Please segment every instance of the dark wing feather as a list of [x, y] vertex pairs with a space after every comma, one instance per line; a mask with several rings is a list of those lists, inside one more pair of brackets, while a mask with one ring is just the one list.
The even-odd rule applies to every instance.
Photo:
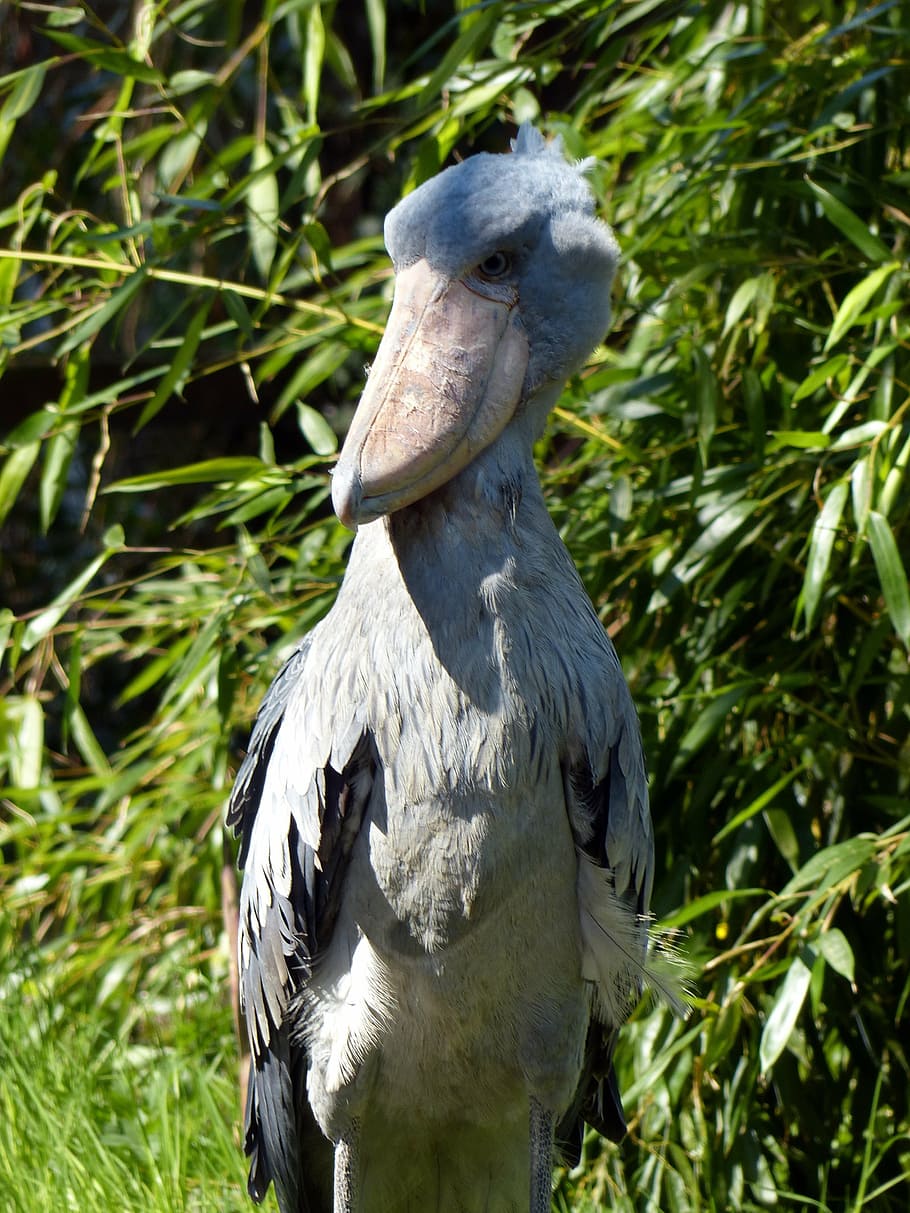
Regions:
[[[306, 1056], [299, 1027], [300, 993], [308, 979], [316, 952], [328, 943], [337, 912], [348, 857], [363, 820], [374, 768], [374, 751], [367, 735], [351, 736], [351, 752], [342, 756], [341, 771], [333, 769], [326, 754], [322, 767], [312, 771], [300, 770], [303, 738], [297, 737], [306, 714], [296, 710], [305, 694], [309, 637], [278, 674], [263, 702], [254, 725], [248, 753], [237, 775], [226, 821], [241, 836], [240, 863], [244, 870], [239, 927], [241, 990], [251, 1053], [244, 1145], [250, 1159], [249, 1193], [260, 1202], [273, 1181], [281, 1213], [302, 1213], [331, 1206], [331, 1148], [315, 1125], [306, 1097]], [[319, 839], [317, 853], [305, 839]]]
[[[594, 766], [587, 752], [563, 768], [566, 800], [581, 865], [589, 865], [584, 886], [599, 885], [598, 898], [615, 908], [610, 914], [599, 914], [595, 904], [586, 908], [603, 936], [597, 948], [604, 954], [597, 971], [615, 968], [615, 996], [602, 997], [603, 989], [593, 1000], [594, 1014], [589, 1024], [582, 1072], [575, 1098], [557, 1129], [556, 1142], [570, 1166], [579, 1164], [585, 1122], [612, 1141], [621, 1140], [627, 1128], [613, 1065], [613, 1057], [623, 1016], [609, 1010], [616, 1002], [630, 1008], [640, 994], [647, 951], [646, 924], [653, 872], [653, 847], [644, 762], [637, 720], [623, 684], [618, 706], [614, 742]], [[624, 922], [614, 934], [615, 910]], [[616, 954], [615, 966], [609, 960], [610, 951]]]

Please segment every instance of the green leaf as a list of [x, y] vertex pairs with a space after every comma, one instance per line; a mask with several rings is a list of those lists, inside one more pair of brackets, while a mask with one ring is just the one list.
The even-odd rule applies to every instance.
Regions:
[[228, 456], [221, 458], [206, 460], [164, 471], [144, 474], [122, 479], [107, 487], [106, 492], [143, 492], [181, 484], [204, 483], [229, 483], [241, 481], [260, 475], [267, 469], [260, 459], [250, 456]]
[[8, 94], [0, 111], [0, 122], [14, 123], [30, 111], [40, 96], [46, 73], [46, 63], [35, 63], [19, 74], [13, 87]]
[[891, 528], [886, 518], [876, 510], [870, 510], [867, 523], [869, 540], [887, 611], [894, 629], [906, 647], [910, 650], [910, 593], [906, 572]]
[[752, 683], [737, 685], [716, 695], [699, 714], [695, 722], [687, 731], [680, 742], [671, 769], [676, 771], [686, 765], [725, 725], [732, 711], [752, 689]]
[[807, 178], [805, 182], [818, 200], [826, 217], [871, 261], [877, 263], [884, 262], [892, 257], [892, 253], [884, 243], [871, 232], [867, 224], [834, 195]]
[[212, 72], [196, 69], [187, 69], [173, 73], [169, 78], [166, 87], [167, 94], [172, 97], [181, 96], [216, 83], [216, 77]]
[[26, 479], [41, 449], [41, 441], [35, 441], [11, 451], [4, 462], [0, 475], [0, 525], [5, 520], [13, 506]]
[[759, 1051], [761, 1070], [766, 1076], [780, 1056], [791, 1037], [808, 992], [811, 979], [811, 971], [799, 957], [794, 957], [769, 1014], [762, 1033]]
[[834, 885], [853, 877], [874, 854], [875, 840], [868, 835], [858, 835], [825, 848], [809, 859], [803, 866], [787, 883], [780, 892], [780, 897], [787, 897], [805, 890], [810, 890], [817, 895], [823, 894]]
[[337, 436], [328, 423], [320, 413], [302, 401], [297, 401], [297, 409], [298, 423], [302, 433], [316, 454], [327, 456], [334, 454], [339, 446]]
[[827, 384], [829, 379], [835, 378], [845, 366], [849, 366], [849, 357], [845, 354], [839, 354], [826, 360], [812, 371], [798, 386], [791, 399], [794, 404], [813, 394], [821, 387]]
[[99, 307], [90, 309], [90, 313], [84, 320], [78, 321], [57, 349], [58, 356], [68, 353], [92, 338], [120, 312], [125, 308], [146, 280], [145, 268], [141, 268], [132, 274], [110, 294], [106, 301]]
[[901, 262], [893, 261], [887, 264], [879, 266], [848, 292], [838, 309], [824, 346], [825, 353], [840, 340], [849, 329], [859, 321], [865, 309], [872, 299], [893, 274], [901, 268]]
[[[267, 282], [277, 247], [277, 226], [279, 214], [279, 193], [277, 179], [274, 173], [266, 170], [273, 160], [266, 144], [258, 141], [253, 150], [251, 160], [252, 176], [246, 192], [247, 228], [254, 261], [261, 278]], [[312, 7], [318, 10], [318, 4]]]
[[698, 345], [693, 348], [696, 379], [696, 412], [698, 444], [704, 466], [708, 465], [710, 444], [716, 428], [719, 396], [719, 389], [716, 376], [706, 355]]
[[254, 335], [253, 321], [247, 308], [241, 297], [236, 291], [226, 288], [220, 292], [220, 299], [232, 321], [242, 333], [247, 341], [251, 341]]
[[750, 277], [741, 283], [733, 295], [726, 309], [722, 331], [722, 335], [726, 335], [728, 331], [737, 325], [754, 299], [758, 289], [758, 278]]
[[326, 43], [326, 36], [320, 3], [314, 3], [309, 6], [306, 23], [306, 43], [304, 55], [304, 97], [306, 102], [307, 118], [311, 125], [317, 126], [320, 91], [320, 86]]
[[769, 832], [781, 855], [793, 871], [797, 871], [799, 866], [800, 850], [798, 840], [789, 813], [782, 809], [768, 807], [763, 814]]
[[68, 421], [66, 417], [68, 410], [79, 405], [84, 398], [88, 386], [90, 366], [90, 347], [86, 345], [74, 351], [67, 361], [64, 376], [64, 385], [57, 403], [57, 413], [62, 416], [62, 425], [45, 443], [44, 461], [39, 490], [40, 515], [42, 531], [46, 534], [57, 514], [66, 487], [69, 470], [80, 432], [78, 421]]
[[293, 400], [307, 397], [319, 384], [323, 382], [346, 361], [350, 353], [347, 343], [336, 341], [324, 341], [312, 352], [302, 360], [282, 390], [272, 409], [272, 419], [279, 417]]
[[366, 0], [366, 12], [373, 59], [373, 72], [372, 76], [374, 93], [379, 93], [382, 89], [384, 84], [386, 65], [386, 5], [385, 0]]
[[755, 887], [714, 890], [695, 899], [671, 914], [660, 918], [659, 929], [674, 929], [682, 926], [706, 913], [710, 912], [731, 901], [743, 898], [755, 898], [768, 899], [769, 890]]
[[65, 424], [45, 442], [44, 463], [39, 488], [39, 501], [41, 529], [46, 534], [55, 518], [65, 491], [70, 464], [77, 445], [80, 429], [78, 423], [70, 422]]
[[191, 316], [182, 342], [170, 365], [158, 385], [151, 399], [144, 407], [134, 428], [134, 434], [145, 426], [147, 422], [158, 413], [173, 395], [180, 395], [188, 377], [203, 333], [211, 304], [211, 296]]
[[754, 369], [750, 367], [744, 370], [742, 379], [743, 399], [751, 435], [754, 455], [759, 459], [763, 457], [766, 445], [766, 418], [764, 400], [764, 394], [760, 377]]
[[771, 440], [767, 445], [767, 453], [771, 454], [779, 450], [788, 448], [805, 449], [826, 449], [830, 444], [831, 440], [829, 436], [819, 431], [785, 430], [772, 431]]
[[800, 772], [804, 768], [798, 768], [784, 774], [744, 808], [735, 814], [733, 818], [716, 833], [711, 841], [715, 845], [734, 832], [743, 824], [769, 806]]
[[847, 938], [842, 931], [836, 928], [830, 928], [820, 932], [814, 942], [823, 958], [837, 972], [853, 985], [855, 973], [855, 963], [853, 950]]
[[85, 569], [64, 588], [53, 600], [50, 605], [29, 620], [25, 628], [22, 639], [22, 649], [27, 652], [49, 633], [76, 601], [103, 566], [122, 545], [122, 533], [119, 528], [114, 528], [104, 537], [106, 542], [110, 541], [106, 549], [93, 559]]
[[72, 34], [64, 33], [57, 29], [45, 28], [46, 35], [62, 47], [98, 70], [107, 71], [122, 79], [130, 79], [150, 84], [163, 84], [163, 78], [160, 72], [132, 55], [127, 51], [101, 45], [86, 38]]
[[418, 100], [418, 105], [426, 105], [434, 100], [441, 89], [450, 81], [450, 77], [470, 62], [475, 49], [487, 40], [488, 36], [499, 19], [499, 14], [495, 6], [489, 9], [476, 12], [474, 21], [466, 23], [460, 35], [450, 46], [424, 85]]
[[9, 758], [11, 779], [14, 785], [25, 790], [35, 789], [40, 785], [43, 764], [44, 728], [44, 711], [38, 699], [30, 695], [4, 697], [0, 703], [0, 751], [5, 750]]
[[849, 489], [848, 482], [841, 480], [832, 486], [825, 499], [824, 505], [813, 526], [810, 542], [809, 552], [800, 601], [797, 606], [797, 612], [802, 606], [807, 630], [814, 626], [825, 586], [831, 556]]
[[828, 449], [833, 452], [864, 446], [881, 436], [888, 428], [887, 422], [880, 420], [872, 420], [850, 428], [842, 432], [830, 445]]

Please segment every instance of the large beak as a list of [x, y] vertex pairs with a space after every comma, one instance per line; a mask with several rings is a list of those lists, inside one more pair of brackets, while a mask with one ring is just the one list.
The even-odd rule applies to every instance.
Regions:
[[498, 436], [512, 418], [520, 399], [529, 357], [528, 343], [512, 303], [477, 293], [462, 282], [440, 276], [422, 259], [399, 273], [389, 321], [333, 475], [332, 496], [337, 517], [350, 529], [414, 502], [448, 481]]

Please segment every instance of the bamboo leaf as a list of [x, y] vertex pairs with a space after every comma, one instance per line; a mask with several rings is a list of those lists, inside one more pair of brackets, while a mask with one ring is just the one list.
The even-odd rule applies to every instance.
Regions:
[[901, 262], [893, 261], [887, 264], [879, 266], [848, 292], [838, 309], [824, 346], [825, 353], [840, 340], [849, 329], [859, 321], [864, 311], [872, 299], [893, 274], [901, 268]]
[[696, 422], [699, 448], [703, 462], [707, 467], [709, 456], [709, 447], [716, 427], [718, 407], [719, 390], [716, 376], [707, 357], [699, 346], [695, 346], [693, 350], [696, 380]]
[[470, 62], [475, 49], [486, 40], [499, 18], [496, 7], [476, 12], [474, 21], [466, 23], [459, 36], [451, 45], [425, 83], [418, 99], [420, 105], [424, 105], [434, 99], [441, 89], [458, 69]]
[[106, 492], [144, 492], [180, 484], [207, 483], [230, 483], [244, 480], [260, 475], [267, 469], [260, 459], [252, 456], [227, 456], [222, 458], [206, 460], [168, 470], [121, 479], [108, 487]]
[[58, 348], [58, 356], [68, 353], [97, 335], [104, 328], [126, 307], [145, 281], [145, 269], [141, 268], [130, 276], [110, 294], [106, 301], [99, 307], [91, 309], [89, 314], [84, 320], [78, 321]]
[[869, 228], [855, 213], [835, 196], [811, 180], [807, 178], [806, 183], [819, 202], [826, 217], [871, 261], [876, 263], [888, 261], [892, 256], [892, 252]]
[[11, 779], [14, 785], [25, 790], [37, 789], [41, 781], [43, 762], [44, 728], [44, 711], [38, 699], [30, 695], [4, 697], [0, 702], [0, 750], [6, 750], [9, 757]]
[[39, 62], [25, 69], [18, 77], [0, 109], [0, 123], [14, 123], [30, 111], [40, 96], [46, 73], [46, 63]]
[[337, 436], [321, 414], [302, 401], [297, 401], [298, 422], [302, 433], [316, 454], [327, 456], [334, 454], [339, 446]]
[[134, 428], [134, 434], [144, 427], [151, 418], [155, 416], [174, 394], [180, 395], [190, 373], [205, 326], [211, 304], [210, 297], [191, 316], [182, 342], [170, 365], [158, 385], [151, 399], [144, 407]]
[[821, 387], [836, 376], [850, 363], [847, 354], [838, 354], [818, 366], [799, 384], [792, 397], [792, 403], [796, 403], [803, 399], [812, 395]]
[[853, 950], [844, 933], [836, 927], [821, 931], [814, 942], [826, 962], [840, 975], [853, 985], [855, 972], [855, 962]]
[[42, 531], [46, 534], [57, 514], [65, 489], [69, 470], [80, 432], [79, 422], [66, 420], [67, 411], [81, 402], [88, 386], [90, 365], [90, 347], [86, 345], [75, 351], [67, 361], [64, 378], [64, 385], [57, 404], [57, 412], [63, 415], [63, 424], [45, 443], [44, 462], [39, 489], [40, 518]]
[[366, 13], [373, 58], [373, 89], [375, 94], [381, 92], [384, 84], [386, 64], [386, 5], [384, 0], [365, 0]]
[[761, 1070], [763, 1074], [769, 1074], [791, 1037], [808, 992], [811, 979], [811, 971], [799, 957], [794, 957], [769, 1014], [762, 1033], [759, 1051]]
[[122, 79], [130, 79], [154, 85], [160, 84], [164, 81], [161, 73], [153, 67], [148, 65], [128, 51], [106, 46], [77, 35], [62, 32], [58, 29], [44, 27], [46, 36], [96, 69], [110, 72], [115, 76]]
[[809, 552], [800, 600], [797, 605], [797, 614], [801, 606], [807, 629], [814, 627], [826, 582], [830, 560], [848, 493], [848, 482], [841, 480], [836, 483], [828, 493], [822, 509], [816, 519], [811, 534]]
[[320, 87], [326, 44], [326, 36], [320, 3], [314, 3], [309, 6], [306, 24], [306, 44], [304, 58], [304, 96], [306, 103], [307, 119], [311, 126], [318, 125], [318, 115]]
[[870, 510], [867, 523], [869, 540], [887, 611], [894, 629], [906, 647], [910, 650], [910, 590], [908, 586], [907, 574], [900, 555], [894, 535], [886, 518], [876, 510]]
[[254, 261], [261, 278], [267, 282], [277, 247], [277, 225], [279, 214], [279, 193], [277, 179], [274, 173], [266, 170], [272, 159], [267, 144], [258, 142], [253, 149], [251, 160], [252, 177], [246, 192], [247, 228]]
[[674, 929], [682, 926], [706, 913], [711, 912], [723, 905], [741, 898], [758, 898], [766, 901], [769, 895], [768, 890], [757, 887], [749, 888], [724, 889], [716, 890], [695, 899], [673, 913], [660, 919], [661, 929]]
[[26, 625], [21, 642], [23, 651], [29, 651], [53, 629], [78, 598], [108, 560], [123, 546], [123, 535], [120, 528], [113, 528], [105, 537], [106, 548], [88, 564], [89, 565], [56, 596], [49, 606], [30, 619]]
[[724, 726], [733, 710], [751, 690], [751, 684], [742, 684], [727, 690], [712, 698], [680, 741], [673, 763], [673, 770], [680, 768], [690, 761]]
[[715, 845], [737, 830], [740, 826], [770, 805], [793, 780], [799, 773], [799, 769], [795, 769], [786, 773], [735, 815], [724, 827], [715, 834], [711, 845]]
[[827, 434], [817, 431], [778, 430], [772, 432], [771, 440], [767, 445], [767, 452], [770, 454], [782, 449], [792, 448], [801, 449], [825, 449], [830, 445], [831, 439]]
[[0, 525], [5, 520], [13, 506], [26, 479], [41, 449], [41, 441], [33, 441], [10, 452], [3, 464], [0, 474]]
[[47, 533], [58, 512], [66, 486], [68, 473], [78, 440], [80, 428], [77, 422], [65, 423], [45, 444], [44, 463], [39, 488], [39, 503], [41, 528], [43, 533]]

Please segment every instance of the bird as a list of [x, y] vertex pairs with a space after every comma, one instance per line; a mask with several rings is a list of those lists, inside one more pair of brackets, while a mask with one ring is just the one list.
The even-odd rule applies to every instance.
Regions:
[[618, 1141], [626, 1127], [612, 1062], [619, 1029], [638, 1001], [646, 975], [654, 845], [640, 723], [616, 652], [547, 510], [532, 450], [560, 393], [607, 332], [619, 249], [610, 227], [597, 216], [586, 163], [570, 163], [559, 141], [524, 123], [506, 152], [480, 152], [442, 170], [406, 195], [387, 215], [383, 234], [395, 273], [391, 313], [332, 475], [333, 509], [355, 536], [335, 603], [286, 662], [262, 702], [230, 799], [227, 822], [240, 837], [239, 969], [251, 1056], [245, 1129], [250, 1195], [259, 1202], [273, 1182], [281, 1213], [549, 1213], [555, 1152], [577, 1164], [585, 1123]]

